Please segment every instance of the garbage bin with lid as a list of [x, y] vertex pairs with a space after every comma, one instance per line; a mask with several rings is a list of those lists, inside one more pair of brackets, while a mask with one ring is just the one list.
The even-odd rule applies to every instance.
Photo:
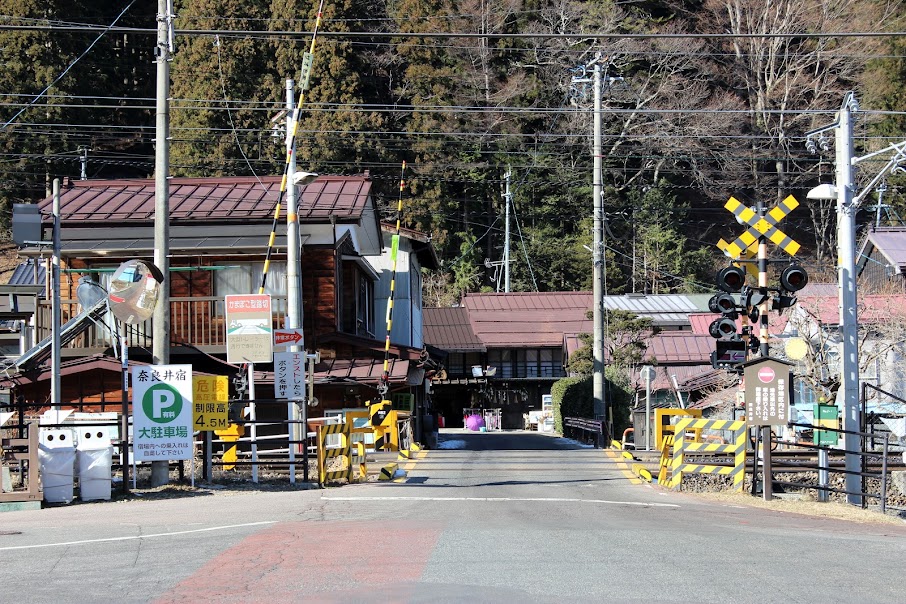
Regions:
[[79, 498], [84, 501], [101, 500], [109, 500], [111, 496], [112, 466], [113, 450], [109, 434], [102, 429], [87, 427], [79, 428], [79, 440], [77, 448], [77, 457], [79, 472]]
[[74, 482], [75, 448], [73, 444], [72, 433], [68, 430], [44, 429], [39, 433], [39, 460], [44, 499], [48, 503], [69, 503], [73, 500]]

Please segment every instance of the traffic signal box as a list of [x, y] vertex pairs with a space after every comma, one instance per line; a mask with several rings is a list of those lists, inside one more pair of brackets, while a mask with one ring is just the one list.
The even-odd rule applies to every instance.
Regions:
[[[711, 354], [711, 364], [716, 369], [737, 369], [737, 365], [746, 360], [748, 350], [757, 350], [759, 343], [753, 331], [753, 326], [758, 322], [760, 315], [759, 307], [769, 301], [769, 307], [780, 312], [796, 303], [795, 292], [800, 290], [808, 283], [808, 276], [805, 270], [797, 264], [790, 264], [780, 273], [780, 288], [768, 288], [767, 296], [758, 289], [746, 286], [746, 271], [735, 264], [722, 269], [717, 274], [716, 283], [720, 293], [715, 294], [709, 301], [709, 311], [722, 315], [709, 325], [709, 334], [717, 340], [715, 350]], [[737, 322], [742, 317], [752, 325], [741, 325]]]

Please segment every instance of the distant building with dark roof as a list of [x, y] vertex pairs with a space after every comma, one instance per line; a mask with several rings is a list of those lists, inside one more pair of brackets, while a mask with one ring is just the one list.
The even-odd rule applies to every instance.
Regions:
[[883, 289], [892, 285], [902, 291], [906, 289], [906, 227], [874, 227], [867, 232], [857, 255], [857, 274], [865, 285], [875, 291]]

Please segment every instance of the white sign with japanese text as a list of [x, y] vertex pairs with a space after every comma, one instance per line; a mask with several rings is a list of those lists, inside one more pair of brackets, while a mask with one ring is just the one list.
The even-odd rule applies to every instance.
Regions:
[[192, 365], [156, 365], [152, 366], [134, 366], [132, 371], [134, 459], [138, 461], [154, 461], [191, 459], [193, 455], [192, 403], [193, 393]]
[[306, 397], [305, 365], [306, 361], [306, 352], [274, 352], [275, 397], [301, 401]]

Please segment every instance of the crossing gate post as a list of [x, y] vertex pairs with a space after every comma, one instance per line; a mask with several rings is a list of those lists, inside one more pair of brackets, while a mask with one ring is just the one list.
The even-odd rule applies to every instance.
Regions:
[[[722, 420], [710, 420], [683, 418], [676, 423], [673, 444], [673, 457], [670, 465], [671, 477], [667, 486], [674, 488], [681, 487], [683, 473], [713, 474], [731, 476], [735, 490], [742, 491], [744, 485], [746, 441], [746, 426], [744, 421]], [[733, 433], [732, 442], [728, 444], [701, 442], [685, 442], [685, 434], [686, 430], [725, 430]], [[687, 452], [717, 453], [733, 453], [734, 461], [732, 466], [686, 463], [684, 457]]]

